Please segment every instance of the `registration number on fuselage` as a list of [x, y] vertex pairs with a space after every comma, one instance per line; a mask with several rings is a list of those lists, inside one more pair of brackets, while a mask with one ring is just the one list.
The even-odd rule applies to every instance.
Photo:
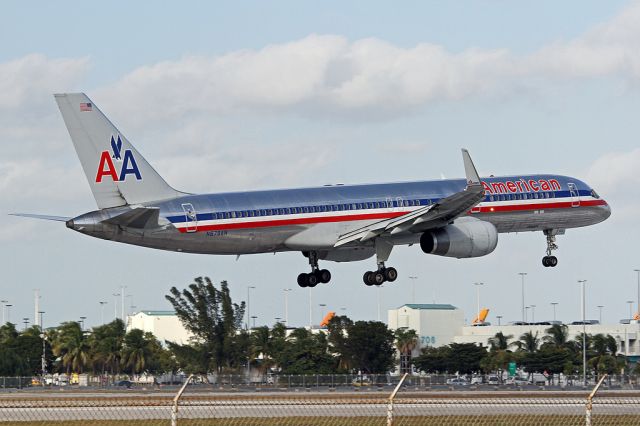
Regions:
[[224, 236], [228, 235], [228, 231], [224, 230], [219, 230], [215, 231], [207, 231], [206, 234], [207, 236], [212, 237], [217, 237]]

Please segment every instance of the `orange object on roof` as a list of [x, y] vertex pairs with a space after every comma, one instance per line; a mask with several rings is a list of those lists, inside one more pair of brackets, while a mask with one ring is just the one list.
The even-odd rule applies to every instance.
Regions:
[[320, 324], [321, 327], [327, 327], [330, 320], [335, 316], [335, 312], [331, 311], [327, 314], [326, 314]]
[[480, 312], [478, 316], [473, 320], [472, 324], [476, 324], [483, 323], [487, 317], [489, 312], [489, 309], [487, 308], [483, 308]]
[[633, 317], [633, 320], [640, 320], [640, 313], [636, 313]]

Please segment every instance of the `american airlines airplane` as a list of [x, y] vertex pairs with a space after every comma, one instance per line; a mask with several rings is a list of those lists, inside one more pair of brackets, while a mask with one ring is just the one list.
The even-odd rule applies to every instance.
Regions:
[[546, 267], [555, 267], [559, 261], [551, 254], [557, 248], [556, 237], [567, 229], [596, 224], [610, 217], [610, 207], [591, 187], [576, 178], [557, 175], [526, 175], [480, 178], [467, 150], [461, 150], [466, 179], [358, 185], [327, 185], [323, 187], [197, 195], [178, 191], [169, 186], [133, 146], [84, 93], [54, 95], [99, 209], [74, 218], [28, 214], [17, 215], [65, 222], [68, 228], [98, 238], [153, 248], [180, 252], [235, 255], [275, 252], [298, 251], [308, 258], [311, 272], [299, 274], [297, 281], [302, 288], [330, 282], [331, 272], [318, 266], [320, 260], [340, 262], [359, 261], [375, 256], [377, 268], [364, 274], [363, 281], [369, 286], [395, 281], [398, 275], [397, 269], [385, 266], [394, 246], [419, 244], [424, 253], [459, 258], [486, 256], [496, 248], [499, 233], [533, 231], [542, 231], [546, 237], [547, 248], [541, 264]]

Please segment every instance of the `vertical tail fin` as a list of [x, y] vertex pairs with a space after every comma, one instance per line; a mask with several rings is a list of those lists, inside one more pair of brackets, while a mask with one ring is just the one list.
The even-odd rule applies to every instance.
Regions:
[[84, 93], [54, 94], [59, 108], [96, 201], [99, 209], [174, 198], [182, 194], [171, 187], [164, 180]]

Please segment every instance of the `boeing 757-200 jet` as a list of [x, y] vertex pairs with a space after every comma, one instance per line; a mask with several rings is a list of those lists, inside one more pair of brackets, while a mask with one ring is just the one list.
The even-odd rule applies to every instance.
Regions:
[[385, 265], [394, 246], [418, 244], [424, 253], [459, 258], [479, 257], [491, 253], [497, 245], [499, 233], [531, 231], [542, 231], [546, 237], [547, 249], [541, 263], [546, 267], [555, 267], [559, 261], [551, 254], [557, 247], [554, 239], [568, 229], [596, 224], [610, 217], [609, 205], [587, 184], [575, 178], [557, 175], [522, 175], [480, 178], [468, 152], [461, 150], [466, 179], [356, 185], [329, 185], [321, 187], [196, 195], [175, 190], [163, 179], [84, 93], [54, 95], [98, 206], [98, 210], [73, 218], [25, 214], [19, 215], [67, 222], [67, 228], [98, 238], [159, 249], [193, 253], [238, 255], [273, 252], [298, 251], [308, 258], [311, 272], [299, 274], [297, 281], [302, 288], [330, 282], [331, 272], [318, 266], [320, 260], [341, 262], [358, 261], [375, 256], [377, 268], [364, 274], [363, 281], [369, 286], [397, 280], [398, 271]]

